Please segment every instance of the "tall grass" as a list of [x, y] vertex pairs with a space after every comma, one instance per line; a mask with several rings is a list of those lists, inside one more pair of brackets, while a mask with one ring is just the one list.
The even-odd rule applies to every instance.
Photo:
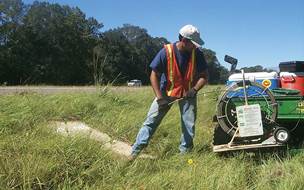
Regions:
[[[139, 159], [129, 163], [125, 158], [118, 157], [109, 152], [102, 149], [102, 145], [97, 142], [80, 137], [63, 137], [58, 135], [47, 125], [51, 121], [57, 120], [61, 121], [78, 120], [85, 122], [92, 127], [107, 133], [113, 138], [133, 143], [136, 135], [146, 115], [153, 98], [153, 92], [148, 86], [134, 91], [110, 91], [104, 90], [94, 94], [87, 94], [83, 93], [51, 95], [25, 94], [0, 96], [0, 189], [113, 189], [264, 189], [304, 189], [304, 153], [289, 154], [284, 158], [279, 158], [276, 154], [256, 155], [242, 153], [226, 158], [212, 153], [212, 115], [214, 115], [217, 93], [209, 93], [198, 97], [199, 108], [194, 152], [184, 155], [179, 155], [178, 148], [180, 133], [180, 118], [178, 108], [174, 105], [157, 130], [145, 152], [159, 157], [155, 160]], [[218, 86], [209, 86], [200, 93], [213, 90]]]

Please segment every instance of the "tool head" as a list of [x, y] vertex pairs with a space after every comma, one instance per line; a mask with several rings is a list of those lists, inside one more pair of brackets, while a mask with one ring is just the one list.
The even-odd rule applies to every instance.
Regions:
[[233, 73], [235, 71], [237, 64], [238, 60], [237, 59], [232, 57], [228, 55], [225, 55], [224, 61], [225, 61], [231, 64], [230, 73]]

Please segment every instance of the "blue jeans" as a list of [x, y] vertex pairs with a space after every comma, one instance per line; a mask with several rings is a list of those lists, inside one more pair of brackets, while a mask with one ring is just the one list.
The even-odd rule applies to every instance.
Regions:
[[[181, 124], [182, 132], [180, 140], [180, 144], [179, 149], [181, 153], [187, 152], [193, 148], [193, 140], [195, 133], [195, 125], [197, 110], [197, 103], [196, 98], [186, 98], [178, 101], [181, 117]], [[142, 126], [137, 135], [136, 141], [132, 147], [132, 155], [138, 155], [143, 148], [148, 145], [150, 139], [161, 122], [164, 117], [171, 108], [160, 110], [155, 98], [152, 103], [146, 119]]]

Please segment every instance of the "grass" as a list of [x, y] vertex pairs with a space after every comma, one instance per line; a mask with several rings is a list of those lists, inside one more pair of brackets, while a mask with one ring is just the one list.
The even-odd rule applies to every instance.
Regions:
[[[61, 121], [78, 120], [82, 121], [94, 128], [107, 133], [113, 138], [133, 143], [136, 135], [146, 115], [153, 98], [153, 92], [148, 86], [134, 91], [111, 91], [103, 90], [98, 93], [92, 94], [79, 93], [74, 94], [43, 95], [32, 93], [1, 96], [0, 103], [0, 189], [227, 189], [264, 189], [304, 189], [304, 152], [290, 153], [284, 158], [279, 158], [276, 154], [256, 155], [240, 153], [228, 158], [218, 156], [212, 152], [212, 115], [214, 115], [217, 93], [210, 93], [199, 96], [198, 101], [199, 106], [195, 142], [195, 149], [191, 153], [182, 156], [178, 154], [178, 148], [180, 133], [180, 120], [177, 106], [174, 105], [156, 132], [145, 152], [158, 156], [157, 160], [150, 160], [138, 159], [131, 163], [102, 149], [98, 142], [79, 137], [65, 137], [55, 134], [53, 130], [47, 127], [49, 121], [57, 120]], [[214, 90], [219, 86], [209, 86], [202, 91], [205, 92]]]

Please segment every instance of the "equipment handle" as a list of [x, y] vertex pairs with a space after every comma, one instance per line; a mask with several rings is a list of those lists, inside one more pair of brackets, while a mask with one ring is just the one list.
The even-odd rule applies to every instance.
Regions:
[[245, 73], [243, 69], [241, 70], [242, 74], [243, 87], [245, 100], [245, 105], [248, 105], [248, 102], [246, 88], [245, 77]]

